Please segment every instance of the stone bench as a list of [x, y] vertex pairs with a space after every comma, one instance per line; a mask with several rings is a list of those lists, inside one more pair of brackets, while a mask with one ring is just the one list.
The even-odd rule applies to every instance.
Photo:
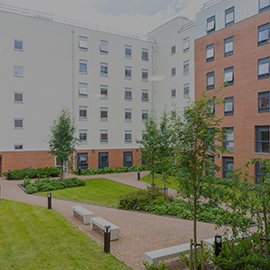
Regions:
[[90, 218], [93, 217], [94, 217], [94, 213], [93, 213], [87, 209], [81, 206], [72, 206], [72, 212], [73, 216], [77, 216], [79, 215], [83, 217], [84, 224], [90, 224]]
[[110, 237], [110, 241], [119, 239], [120, 229], [121, 228], [104, 219], [100, 217], [95, 217], [90, 219], [91, 227], [91, 229], [95, 230], [96, 229], [100, 228], [104, 230], [105, 230], [105, 226], [111, 226], [110, 231], [111, 229]]

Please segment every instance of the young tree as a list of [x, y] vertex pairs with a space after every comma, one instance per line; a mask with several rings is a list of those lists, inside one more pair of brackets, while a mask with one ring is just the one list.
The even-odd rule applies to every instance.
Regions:
[[79, 143], [79, 139], [74, 137], [75, 131], [76, 129], [70, 113], [69, 109], [63, 107], [57, 119], [53, 121], [53, 125], [50, 128], [50, 134], [48, 138], [49, 148], [50, 149], [49, 153], [57, 157], [57, 159], [60, 163], [61, 171], [61, 181], [65, 180], [64, 179], [64, 175], [63, 171], [64, 163], [67, 162], [75, 149], [75, 146]]
[[[225, 130], [220, 126], [221, 120], [216, 117], [212, 109], [213, 104], [223, 103], [223, 100], [214, 96], [210, 98], [204, 93], [201, 99], [191, 103], [182, 115], [177, 115], [174, 119], [173, 128], [177, 143], [175, 151], [175, 158], [174, 171], [179, 183], [179, 191], [181, 196], [188, 199], [193, 202], [193, 238], [195, 246], [194, 266], [197, 270], [197, 252], [196, 248], [197, 242], [197, 209], [204, 198], [208, 198], [218, 203], [218, 199], [214, 194], [222, 194], [220, 190], [214, 191], [215, 186], [218, 190], [219, 186], [211, 185], [215, 180], [214, 173], [210, 173], [208, 177], [205, 176], [205, 171], [218, 171], [220, 168], [215, 164], [211, 164], [210, 158], [215, 156], [219, 153], [224, 151], [222, 144]], [[204, 181], [207, 177], [209, 181], [208, 186]]]
[[148, 116], [148, 118], [145, 123], [145, 129], [143, 133], [143, 137], [142, 140], [136, 140], [136, 142], [140, 145], [141, 155], [142, 158], [147, 165], [150, 170], [150, 173], [152, 177], [152, 188], [154, 189], [155, 184], [154, 182], [155, 174], [157, 166], [156, 162], [157, 160], [157, 153], [158, 147], [157, 149], [158, 139], [158, 124], [153, 112]]

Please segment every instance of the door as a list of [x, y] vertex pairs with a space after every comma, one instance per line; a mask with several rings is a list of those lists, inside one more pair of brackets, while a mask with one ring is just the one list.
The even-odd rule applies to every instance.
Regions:
[[0, 177], [2, 177], [2, 155], [0, 155]]
[[125, 166], [129, 167], [133, 166], [133, 153], [131, 152], [124, 152], [123, 155], [123, 166]]
[[88, 153], [77, 153], [77, 171], [79, 168], [84, 169], [82, 170], [88, 169]]
[[109, 156], [108, 152], [99, 152], [98, 167], [100, 169], [104, 168], [109, 166]]

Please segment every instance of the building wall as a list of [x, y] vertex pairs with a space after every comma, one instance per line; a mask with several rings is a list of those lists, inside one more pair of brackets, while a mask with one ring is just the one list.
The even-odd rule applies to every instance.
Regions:
[[[234, 115], [224, 116], [224, 104], [216, 105], [215, 112], [217, 116], [225, 119], [221, 122], [223, 127], [234, 127], [234, 151], [232, 154], [228, 153], [223, 156], [234, 157], [234, 167], [240, 167], [244, 161], [255, 157], [264, 158], [270, 158], [269, 153], [256, 153], [256, 133], [255, 135], [256, 126], [267, 126], [270, 122], [270, 112], [258, 113], [258, 93], [270, 90], [270, 78], [258, 79], [258, 59], [266, 58], [270, 56], [270, 44], [266, 44], [262, 46], [258, 46], [258, 28], [259, 26], [270, 22], [270, 9], [215, 32], [195, 40], [195, 99], [199, 99], [202, 90], [205, 90], [206, 80], [206, 73], [215, 71], [215, 90], [207, 90], [207, 94], [211, 95], [224, 83], [224, 68], [234, 66], [234, 84], [224, 87], [221, 92], [225, 97], [234, 97]], [[234, 36], [234, 54], [229, 56], [224, 57], [224, 39]], [[206, 62], [206, 46], [213, 43], [215, 44], [215, 60], [210, 62]], [[222, 157], [215, 159], [218, 165], [222, 166]], [[251, 172], [255, 172], [255, 166], [253, 167]], [[216, 8], [221, 8], [217, 3]], [[223, 175], [220, 172], [219, 176]]]

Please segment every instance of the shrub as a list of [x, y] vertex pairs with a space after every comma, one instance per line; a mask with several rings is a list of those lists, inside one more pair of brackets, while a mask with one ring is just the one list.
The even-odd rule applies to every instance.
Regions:
[[162, 264], [157, 266], [154, 264], [149, 264], [148, 262], [144, 261], [143, 264], [147, 270], [168, 270], [168, 266], [163, 262], [165, 261], [162, 261]]

